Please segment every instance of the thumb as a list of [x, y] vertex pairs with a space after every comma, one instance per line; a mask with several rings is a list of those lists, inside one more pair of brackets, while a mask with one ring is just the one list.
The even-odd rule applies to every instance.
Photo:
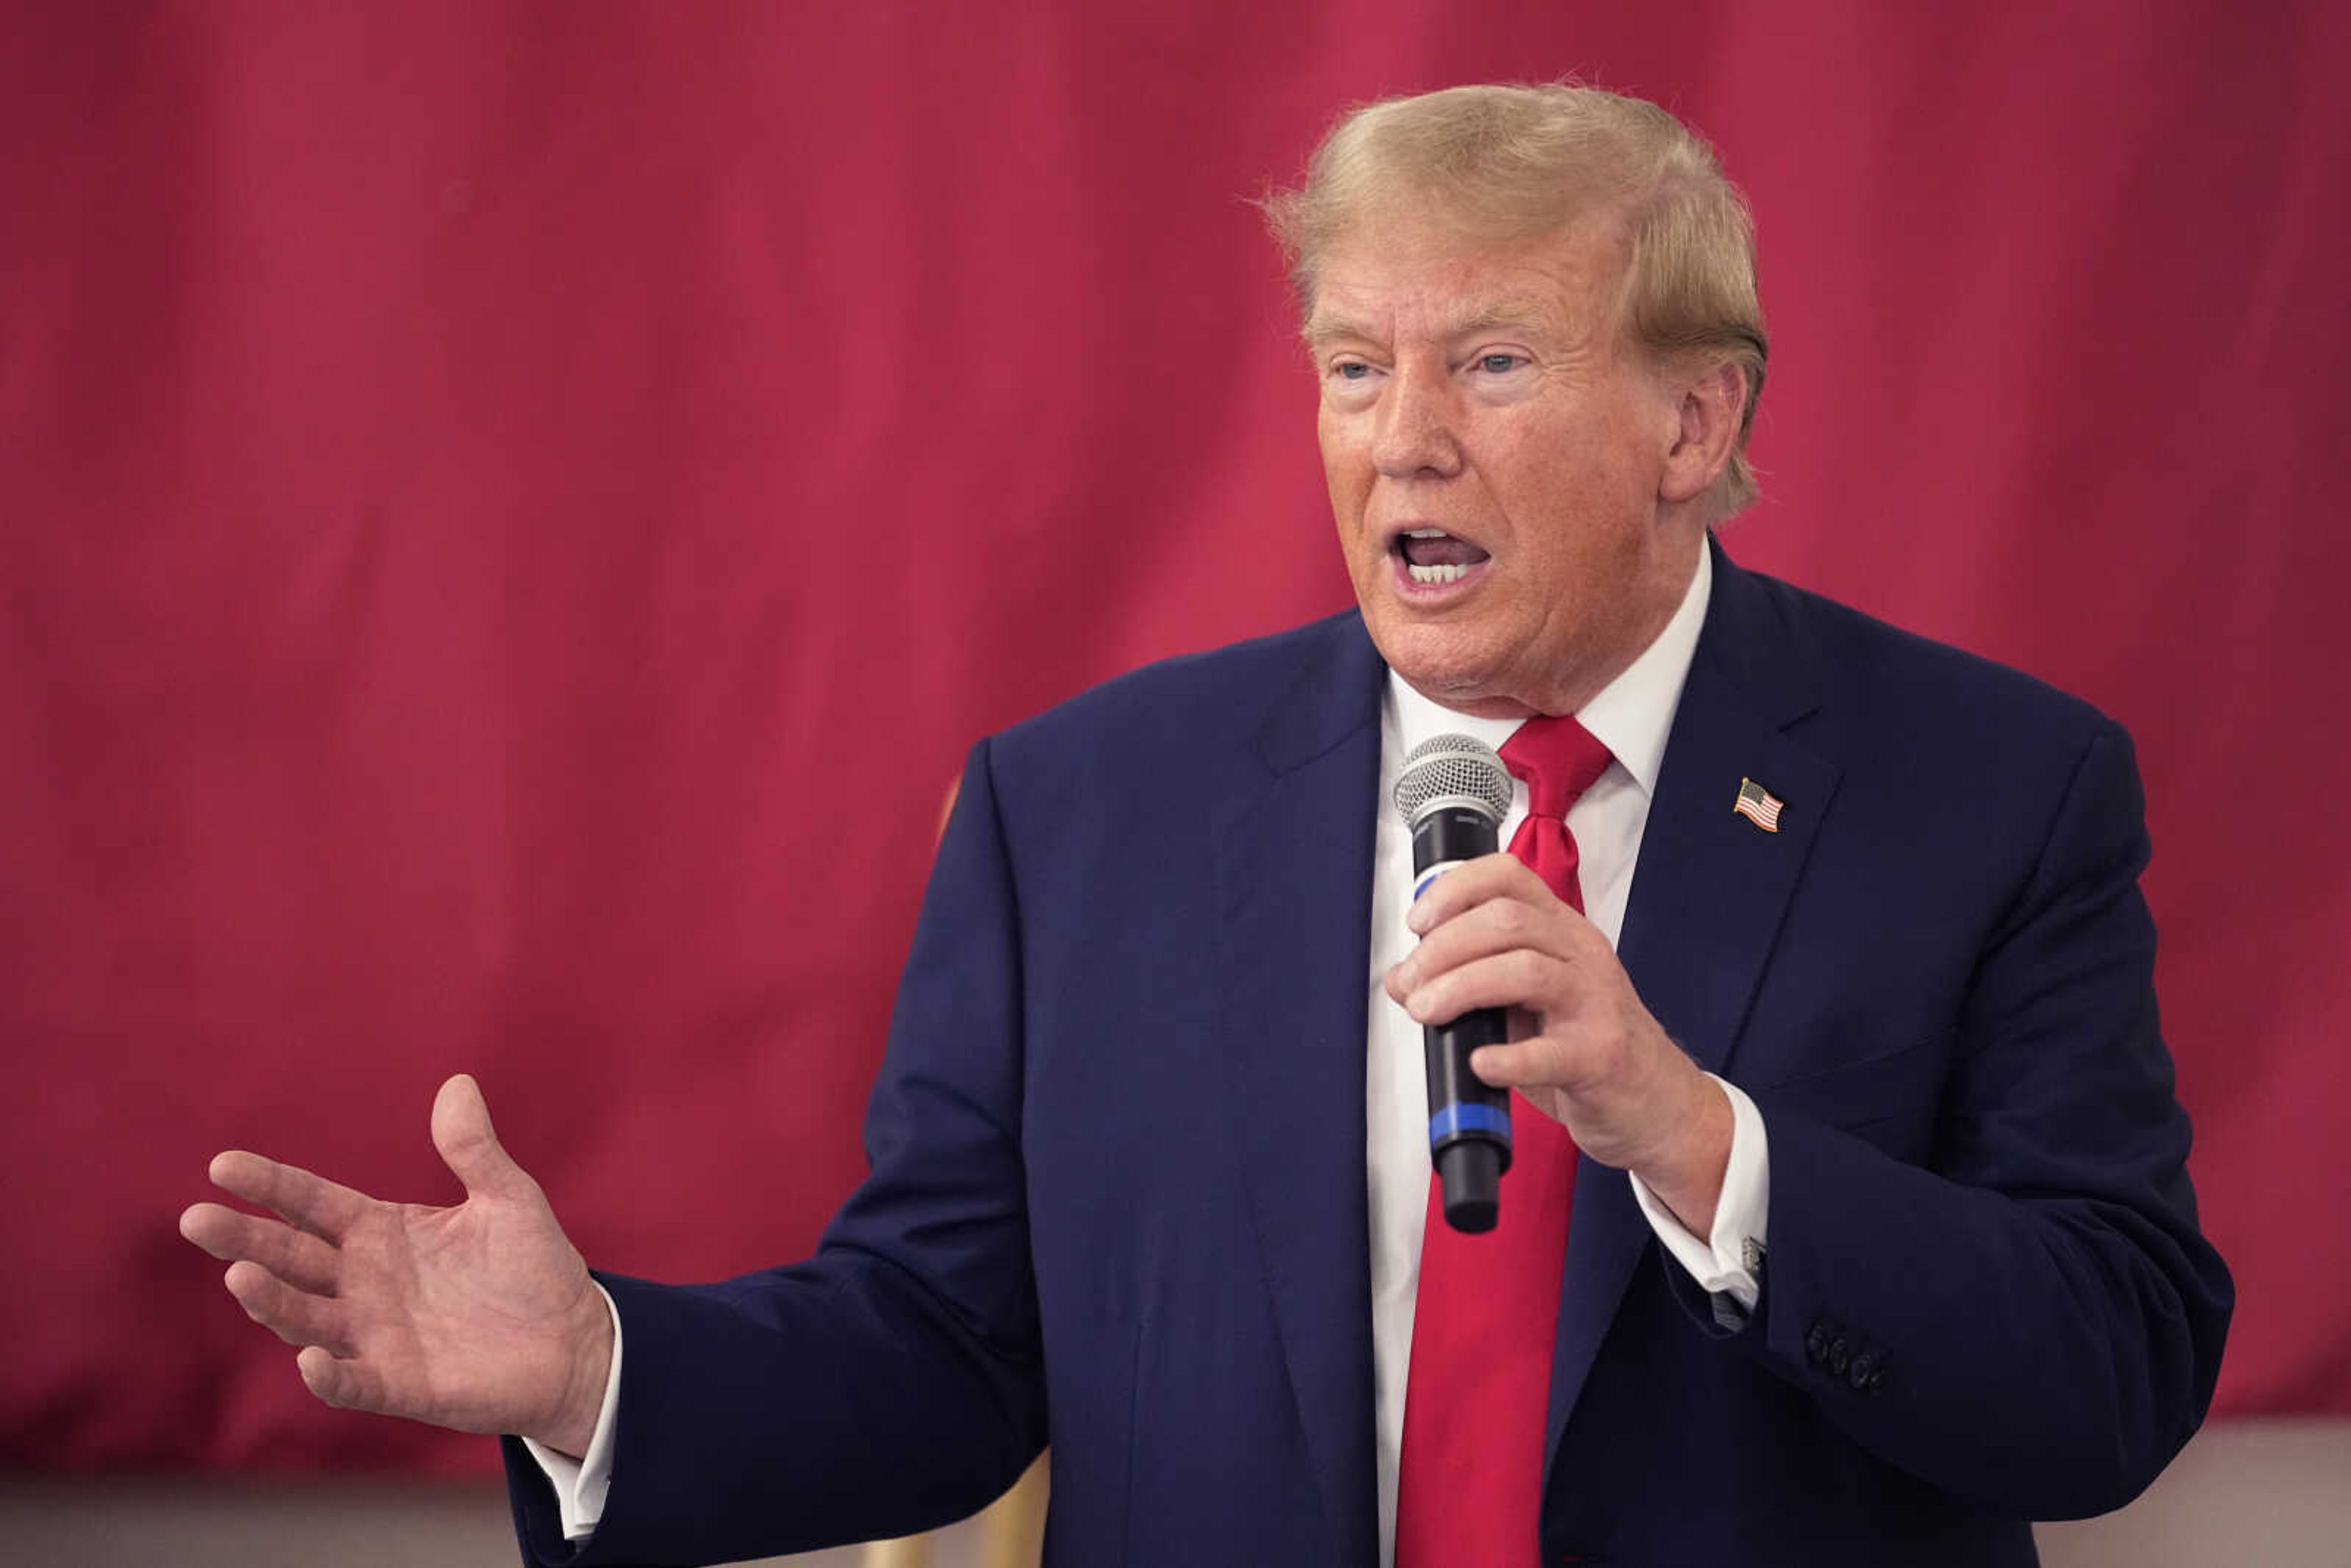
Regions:
[[445, 1165], [459, 1179], [470, 1196], [510, 1196], [530, 1185], [530, 1178], [510, 1157], [497, 1140], [483, 1094], [472, 1075], [461, 1073], [447, 1079], [437, 1093], [431, 1118], [432, 1138]]

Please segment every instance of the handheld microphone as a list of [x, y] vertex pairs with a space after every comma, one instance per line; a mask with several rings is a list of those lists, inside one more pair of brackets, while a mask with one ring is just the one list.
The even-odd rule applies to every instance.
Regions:
[[[1507, 1041], [1505, 1010], [1479, 1008], [1447, 1022], [1423, 1026], [1432, 1161], [1439, 1177], [1444, 1215], [1455, 1230], [1475, 1233], [1490, 1230], [1499, 1219], [1499, 1176], [1511, 1163], [1511, 1139], [1507, 1091], [1486, 1085], [1469, 1069], [1468, 1056], [1481, 1046]], [[1468, 735], [1448, 734], [1426, 739], [1409, 752], [1394, 792], [1394, 803], [1412, 836], [1415, 900], [1445, 869], [1499, 849], [1499, 828], [1513, 797], [1510, 776], [1493, 749]]]

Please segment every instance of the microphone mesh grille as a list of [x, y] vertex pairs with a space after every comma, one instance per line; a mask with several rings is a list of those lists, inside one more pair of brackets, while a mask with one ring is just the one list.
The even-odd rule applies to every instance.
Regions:
[[1512, 779], [1495, 751], [1479, 740], [1465, 735], [1447, 734], [1426, 739], [1409, 751], [1394, 792], [1394, 805], [1408, 825], [1415, 823], [1424, 812], [1439, 803], [1483, 811], [1498, 824], [1508, 812], [1512, 796]]

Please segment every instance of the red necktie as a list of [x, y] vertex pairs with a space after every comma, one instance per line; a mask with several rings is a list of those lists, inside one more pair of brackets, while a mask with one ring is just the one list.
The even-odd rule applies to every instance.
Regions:
[[[1485, 1235], [1464, 1235], [1446, 1225], [1434, 1177], [1425, 1229], [1404, 1419], [1395, 1568], [1530, 1568], [1540, 1560], [1539, 1519], [1550, 1376], [1576, 1153], [1564, 1128], [1520, 1099], [1512, 1105], [1513, 1158], [1502, 1183], [1499, 1223]], [[1577, 848], [1562, 820], [1573, 802], [1606, 769], [1611, 754], [1572, 716], [1529, 719], [1499, 750], [1506, 767], [1529, 785], [1530, 810], [1509, 847], [1563, 900], [1581, 912]]]

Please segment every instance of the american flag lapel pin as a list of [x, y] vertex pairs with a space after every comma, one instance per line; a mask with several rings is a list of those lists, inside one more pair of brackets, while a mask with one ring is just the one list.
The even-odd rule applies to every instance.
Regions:
[[1734, 812], [1746, 817], [1764, 831], [1776, 833], [1783, 802], [1750, 779], [1742, 778], [1733, 806]]

